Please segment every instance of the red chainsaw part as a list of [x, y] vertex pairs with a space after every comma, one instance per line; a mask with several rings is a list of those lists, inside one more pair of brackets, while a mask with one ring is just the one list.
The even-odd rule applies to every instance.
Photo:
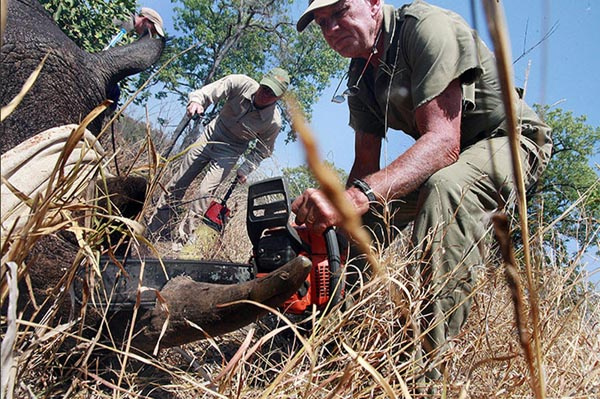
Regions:
[[[280, 307], [284, 312], [294, 314], [304, 314], [313, 304], [319, 309], [324, 309], [330, 299], [330, 286], [331, 276], [326, 243], [323, 235], [317, 234], [313, 232], [304, 225], [300, 226], [294, 226], [302, 241], [311, 249], [311, 254], [303, 250], [297, 254], [302, 255], [312, 260], [312, 267], [305, 283], [306, 293], [297, 292], [285, 301]], [[268, 273], [259, 273], [256, 277], [260, 277]]]
[[227, 192], [220, 203], [213, 200], [210, 204], [204, 215], [204, 221], [208, 226], [212, 228], [218, 232], [222, 232], [224, 226], [228, 219], [230, 215], [230, 209], [226, 207], [226, 203], [239, 181], [240, 180], [236, 177], [232, 182], [227, 191]]
[[226, 221], [230, 215], [230, 209], [218, 202], [212, 201], [204, 215], [205, 219], [209, 221], [218, 231], [221, 231]]

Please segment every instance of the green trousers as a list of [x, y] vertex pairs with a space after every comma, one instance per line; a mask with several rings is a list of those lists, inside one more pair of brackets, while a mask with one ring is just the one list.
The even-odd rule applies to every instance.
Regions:
[[[420, 310], [420, 328], [425, 338], [423, 345], [427, 356], [434, 357], [442, 353], [447, 340], [459, 332], [467, 318], [471, 304], [471, 294], [475, 281], [475, 269], [483, 265], [482, 241], [488, 229], [490, 213], [503, 208], [514, 200], [515, 196], [509, 142], [507, 136], [498, 136], [479, 141], [462, 152], [457, 162], [435, 173], [415, 192], [388, 205], [387, 212], [382, 212], [382, 208], [372, 210], [363, 217], [363, 222], [372, 236], [373, 244], [381, 249], [387, 247], [399, 232], [410, 223], [414, 222], [411, 241], [415, 251], [415, 262], [411, 264], [409, 274], [413, 281], [414, 296], [422, 300], [423, 305]], [[551, 149], [551, 142], [539, 146], [523, 136], [521, 146], [522, 169], [527, 188], [534, 184], [547, 163]], [[357, 273], [353, 274], [351, 266], [348, 270], [347, 281], [350, 286], [357, 282]], [[364, 266], [359, 256], [354, 264], [360, 271]], [[435, 370], [427, 372], [434, 378], [438, 377]], [[355, 250], [350, 257], [359, 254]]]

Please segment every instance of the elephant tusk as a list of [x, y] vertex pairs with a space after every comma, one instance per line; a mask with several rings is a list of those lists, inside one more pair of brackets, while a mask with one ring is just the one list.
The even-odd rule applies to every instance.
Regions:
[[[297, 291], [306, 279], [311, 267], [311, 260], [300, 255], [280, 268], [263, 277], [235, 285], [222, 285], [198, 282], [184, 276], [180, 276], [170, 280], [160, 292], [164, 303], [146, 311], [136, 322], [136, 335], [132, 346], [149, 353], [155, 347], [160, 336], [159, 346], [163, 348], [175, 346], [231, 332], [255, 321], [268, 311], [247, 301], [257, 302], [270, 307], [277, 307]], [[115, 326], [126, 324], [115, 319]]]

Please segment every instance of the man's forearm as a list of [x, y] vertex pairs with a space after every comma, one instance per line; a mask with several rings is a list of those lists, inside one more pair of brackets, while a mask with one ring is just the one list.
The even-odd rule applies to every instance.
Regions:
[[404, 153], [396, 159], [388, 166], [369, 176], [365, 179], [374, 191], [386, 201], [403, 197], [416, 190], [434, 173], [456, 161], [454, 152], [446, 149], [453, 147], [446, 136], [431, 134], [427, 134], [418, 140]]
[[199, 104], [206, 108], [212, 104], [214, 104], [223, 99], [229, 97], [237, 81], [230, 75], [227, 76], [196, 90], [189, 93], [188, 98], [188, 102], [194, 102]]
[[375, 135], [359, 131], [355, 131], [355, 158], [345, 187], [350, 187], [354, 179], [362, 179], [380, 170], [381, 138]]

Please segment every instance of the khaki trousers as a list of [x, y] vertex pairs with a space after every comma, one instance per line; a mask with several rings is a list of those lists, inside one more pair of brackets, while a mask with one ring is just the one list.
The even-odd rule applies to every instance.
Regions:
[[[363, 222], [372, 236], [373, 244], [385, 248], [405, 226], [414, 221], [411, 241], [415, 250], [416, 260], [408, 272], [413, 281], [415, 298], [424, 299], [420, 314], [422, 332], [426, 332], [424, 346], [432, 358], [442, 353], [448, 339], [458, 333], [466, 320], [470, 309], [472, 288], [475, 284], [476, 268], [483, 265], [482, 241], [488, 229], [490, 213], [512, 202], [515, 195], [508, 137], [500, 136], [480, 141], [462, 152], [457, 162], [433, 174], [419, 190], [404, 198], [388, 205], [389, 215], [386, 222], [381, 209], [372, 211], [363, 216]], [[522, 137], [521, 158], [526, 187], [535, 183], [550, 157], [551, 144], [547, 143], [539, 149], [531, 140]], [[346, 279], [351, 288], [358, 280], [358, 275], [350, 270]], [[359, 271], [365, 266], [360, 254], [355, 263]], [[434, 379], [440, 376], [435, 368], [426, 373]], [[354, 248], [352, 256], [359, 255]]]
[[177, 171], [170, 180], [161, 196], [157, 205], [157, 210], [151, 219], [148, 229], [150, 233], [157, 234], [165, 238], [169, 236], [172, 229], [172, 224], [177, 217], [177, 209], [180, 205], [187, 189], [202, 171], [206, 172], [199, 189], [194, 199], [190, 201], [190, 210], [193, 217], [201, 217], [209, 206], [216, 190], [220, 184], [229, 174], [248, 146], [247, 142], [234, 140], [224, 135], [215, 125], [214, 119], [205, 129], [196, 142], [189, 147]]

